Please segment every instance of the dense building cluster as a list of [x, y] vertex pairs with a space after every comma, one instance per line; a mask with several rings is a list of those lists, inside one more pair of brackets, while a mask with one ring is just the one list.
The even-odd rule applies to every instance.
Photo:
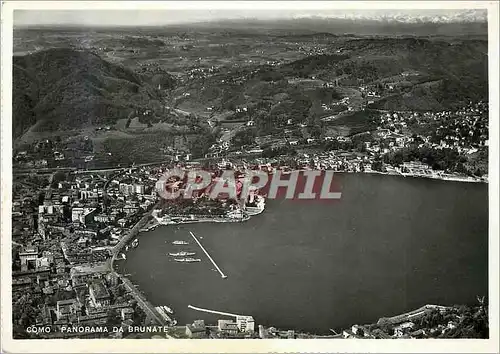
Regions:
[[[109, 325], [120, 318], [130, 325], [143, 323], [142, 311], [116, 274], [113, 273], [109, 263], [116, 245], [131, 231], [132, 227], [156, 202], [157, 197], [150, 171], [145, 169], [126, 169], [118, 173], [112, 172], [109, 180], [98, 174], [75, 174], [56, 172], [47, 176], [32, 174], [17, 176], [14, 182], [13, 220], [13, 300], [16, 336], [28, 336], [26, 330], [30, 325], [52, 324], [56, 330], [62, 326], [82, 324], [91, 325]], [[62, 337], [68, 333], [59, 331]], [[57, 336], [53, 330], [50, 336]]]

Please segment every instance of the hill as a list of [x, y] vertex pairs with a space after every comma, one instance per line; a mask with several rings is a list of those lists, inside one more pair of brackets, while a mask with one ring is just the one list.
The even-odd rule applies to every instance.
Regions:
[[[135, 112], [148, 109], [152, 102], [161, 100], [164, 90], [172, 87], [175, 83], [168, 73], [157, 73], [153, 75], [139, 74], [121, 66], [107, 62], [93, 52], [61, 48], [55, 48], [13, 58], [13, 137], [18, 137], [30, 128], [42, 131], [49, 130], [60, 130], [98, 125], [112, 124], [121, 118], [126, 118]], [[165, 86], [163, 91], [158, 90], [154, 85], [160, 82]]]
[[[348, 109], [349, 104], [353, 111], [361, 110], [366, 102], [367, 108], [403, 111], [409, 110], [436, 111], [459, 108], [471, 101], [488, 100], [488, 72], [487, 41], [483, 39], [437, 38], [421, 38], [407, 37], [401, 38], [379, 37], [328, 36], [321, 32], [317, 36], [327, 38], [323, 55], [310, 50], [310, 54], [297, 60], [283, 61], [278, 64], [257, 64], [235, 68], [198, 80], [190, 81], [175, 93], [180, 97], [185, 92], [190, 93], [188, 97], [182, 96], [182, 102], [187, 108], [200, 104], [217, 113], [227, 112], [227, 120], [253, 120], [260, 134], [271, 134], [286, 126], [299, 123], [318, 126], [318, 119], [335, 115]], [[359, 127], [359, 119], [349, 120], [350, 114], [341, 119], [330, 119], [328, 126], [349, 125], [357, 131]], [[308, 48], [317, 46], [315, 42], [306, 46]], [[349, 102], [340, 102], [344, 98], [349, 98]], [[377, 92], [369, 97], [368, 92]], [[302, 38], [311, 38], [308, 34]]]
[[487, 49], [488, 45], [486, 40], [441, 40], [422, 38], [375, 38], [349, 39], [335, 43], [331, 49], [339, 51], [343, 54], [314, 55], [279, 67], [277, 72], [287, 76], [293, 74], [303, 77], [316, 77], [327, 81], [340, 80], [341, 85], [354, 87], [364, 85], [376, 88], [380, 92], [389, 86], [395, 88], [384, 92], [386, 97], [373, 104], [373, 108], [400, 110], [432, 110], [451, 109], [462, 105], [469, 101], [488, 100], [488, 62]]

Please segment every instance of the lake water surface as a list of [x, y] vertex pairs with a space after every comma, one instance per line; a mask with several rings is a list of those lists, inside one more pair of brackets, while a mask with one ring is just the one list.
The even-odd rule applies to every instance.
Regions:
[[[139, 247], [128, 252], [126, 261], [120, 261], [120, 272], [130, 274], [130, 278], [154, 305], [167, 305], [173, 308], [179, 324], [191, 323], [195, 319], [203, 319], [214, 324], [221, 317], [188, 309], [188, 305], [253, 316], [257, 324], [327, 334], [330, 328], [345, 328], [353, 324], [373, 323], [383, 316], [390, 316], [428, 304], [452, 305], [474, 303], [477, 295], [488, 295], [488, 184], [465, 183], [369, 174], [335, 175], [342, 191], [342, 199], [333, 203], [269, 200], [265, 212], [244, 223], [220, 224], [195, 224], [178, 226], [164, 226], [140, 235]], [[185, 264], [175, 262], [167, 253], [181, 250], [195, 251], [202, 262]], [[189, 230], [195, 233], [228, 278], [224, 280], [189, 235]], [[173, 246], [172, 240], [185, 240], [191, 243], [186, 246]]]

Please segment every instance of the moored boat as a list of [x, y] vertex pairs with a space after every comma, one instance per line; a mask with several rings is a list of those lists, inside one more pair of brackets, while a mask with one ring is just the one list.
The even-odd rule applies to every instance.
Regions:
[[183, 256], [181, 257], [187, 256], [191, 256], [196, 254], [195, 252], [191, 252], [181, 251], [182, 252], [170, 253], [168, 254], [171, 256]]
[[189, 258], [175, 258], [174, 260], [178, 262], [185, 262], [189, 263], [196, 262], [201, 262], [201, 259]]
[[169, 307], [167, 306], [163, 306], [163, 308], [167, 313], [172, 314], [173, 314], [173, 310]]
[[179, 240], [176, 240], [171, 243], [174, 245], [185, 245], [189, 244], [188, 242]]

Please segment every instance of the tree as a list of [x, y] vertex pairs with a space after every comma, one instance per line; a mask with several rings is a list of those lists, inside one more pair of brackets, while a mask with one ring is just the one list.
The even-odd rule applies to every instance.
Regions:
[[372, 163], [372, 169], [376, 171], [382, 172], [383, 170], [383, 165], [382, 161], [378, 160], [377, 160]]
[[120, 325], [121, 320], [120, 322], [120, 317], [117, 310], [115, 309], [110, 309], [107, 314], [108, 315], [107, 320], [107, 326], [111, 327]]
[[256, 131], [253, 129], [246, 129], [244, 130], [238, 131], [233, 137], [231, 140], [232, 144], [236, 146], [236, 147], [240, 147], [246, 145], [250, 145], [254, 143], [255, 141], [256, 135]]
[[216, 136], [210, 132], [206, 131], [198, 136], [193, 140], [189, 143], [189, 147], [190, 151], [193, 155], [193, 157], [203, 157], [207, 153], [209, 149], [216, 141]]
[[459, 162], [456, 167], [455, 170], [457, 172], [463, 174], [467, 173], [468, 171], [462, 162]]

